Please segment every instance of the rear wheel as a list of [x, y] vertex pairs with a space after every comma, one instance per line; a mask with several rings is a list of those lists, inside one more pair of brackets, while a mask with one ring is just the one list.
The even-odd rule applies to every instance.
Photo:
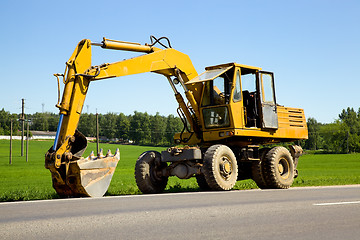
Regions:
[[205, 176], [202, 174], [198, 174], [200, 175], [196, 175], [196, 179], [197, 183], [201, 190], [210, 190], [210, 188], [206, 181]]
[[263, 166], [264, 159], [266, 155], [270, 150], [270, 148], [263, 148], [259, 150], [260, 160], [261, 161], [254, 161], [252, 164], [252, 178], [255, 182], [259, 188], [263, 189], [267, 189], [268, 187], [264, 179]]
[[270, 150], [266, 155], [262, 166], [263, 168], [263, 177], [266, 183], [269, 188], [285, 189], [290, 187], [294, 180], [294, 165], [293, 160], [290, 153], [286, 148], [279, 146], [280, 147], [275, 147]]
[[166, 163], [160, 161], [161, 159], [161, 153], [154, 151], [148, 151], [141, 154], [136, 163], [135, 168], [135, 178], [137, 185], [141, 192], [146, 194], [149, 193], [158, 193], [163, 192], [166, 186], [168, 181], [168, 177], [161, 174], [162, 169], [167, 167]]
[[231, 190], [234, 186], [237, 180], [238, 171], [236, 158], [232, 150], [228, 147], [224, 145], [214, 145], [209, 147], [205, 153], [203, 161], [204, 175], [206, 182], [211, 190]]

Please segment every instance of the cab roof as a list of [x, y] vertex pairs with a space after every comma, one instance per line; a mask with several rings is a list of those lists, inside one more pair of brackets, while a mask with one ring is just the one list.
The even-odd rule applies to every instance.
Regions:
[[239, 64], [234, 62], [232, 63], [227, 63], [218, 65], [210, 66], [206, 67], [205, 70], [210, 70], [220, 68], [225, 68], [234, 66], [238, 67], [251, 69], [258, 70], [262, 70], [262, 68], [258, 67], [251, 66], [242, 64]]
[[228, 64], [224, 64], [207, 67], [204, 69], [207, 70], [196, 77], [185, 83], [187, 84], [191, 84], [209, 81], [214, 79], [235, 66], [235, 67], [239, 67], [248, 70], [243, 72], [250, 72], [258, 70], [261, 70], [261, 68], [244, 65], [235, 63], [226, 63]]

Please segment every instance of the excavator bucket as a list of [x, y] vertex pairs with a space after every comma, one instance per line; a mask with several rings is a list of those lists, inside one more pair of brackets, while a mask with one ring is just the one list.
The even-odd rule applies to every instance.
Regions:
[[75, 140], [72, 144], [72, 151], [73, 156], [71, 160], [65, 163], [59, 168], [49, 168], [52, 174], [53, 186], [58, 194], [63, 197], [102, 197], [107, 191], [118, 162], [120, 158], [120, 153], [118, 148], [113, 155], [109, 149], [106, 155], [104, 155], [102, 149], [96, 157], [93, 152], [86, 158], [80, 157], [85, 150], [87, 143], [86, 139], [78, 130], [75, 134]]
[[99, 154], [96, 158], [92, 152], [89, 157], [78, 160], [70, 163], [69, 168], [67, 174], [67, 179], [66, 183], [71, 189], [74, 196], [80, 196], [101, 197], [105, 194], [109, 186], [116, 167], [120, 157], [120, 154], [118, 148], [113, 156], [110, 150], [108, 152], [104, 157], [101, 150]]

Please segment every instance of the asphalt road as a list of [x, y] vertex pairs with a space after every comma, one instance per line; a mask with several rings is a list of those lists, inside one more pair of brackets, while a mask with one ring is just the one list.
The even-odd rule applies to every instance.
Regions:
[[0, 203], [0, 239], [175, 239], [324, 239], [328, 240], [335, 239], [360, 239], [360, 185], [349, 186], [302, 188], [293, 188], [286, 190], [259, 190], [220, 192], [206, 192], [148, 195], [113, 197], [38, 201], [7, 203]]

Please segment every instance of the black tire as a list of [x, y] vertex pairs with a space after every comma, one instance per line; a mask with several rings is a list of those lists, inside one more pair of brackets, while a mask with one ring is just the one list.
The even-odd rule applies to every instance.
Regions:
[[204, 191], [210, 190], [210, 188], [206, 181], [205, 176], [202, 174], [198, 174], [200, 175], [196, 175], [196, 180], [198, 185], [201, 190], [206, 190]]
[[207, 149], [204, 155], [203, 164], [204, 176], [208, 185], [211, 190], [231, 190], [235, 185], [237, 180], [238, 170], [236, 158], [232, 150], [228, 147], [224, 145], [213, 145]]
[[263, 177], [266, 183], [269, 188], [281, 189], [285, 189], [289, 188], [292, 184], [294, 180], [294, 165], [293, 160], [289, 151], [284, 147], [279, 146], [273, 148], [266, 154], [262, 165], [263, 169]]
[[260, 160], [261, 161], [254, 161], [252, 164], [252, 178], [260, 189], [267, 189], [269, 188], [267, 184], [264, 179], [263, 166], [264, 159], [266, 155], [270, 150], [270, 148], [263, 148], [259, 150]]
[[141, 192], [145, 194], [158, 193], [163, 192], [167, 184], [168, 180], [168, 176], [160, 176], [161, 169], [168, 167], [166, 163], [160, 161], [161, 157], [161, 153], [154, 151], [148, 151], [140, 155], [136, 163], [135, 168], [135, 179], [138, 187]]

